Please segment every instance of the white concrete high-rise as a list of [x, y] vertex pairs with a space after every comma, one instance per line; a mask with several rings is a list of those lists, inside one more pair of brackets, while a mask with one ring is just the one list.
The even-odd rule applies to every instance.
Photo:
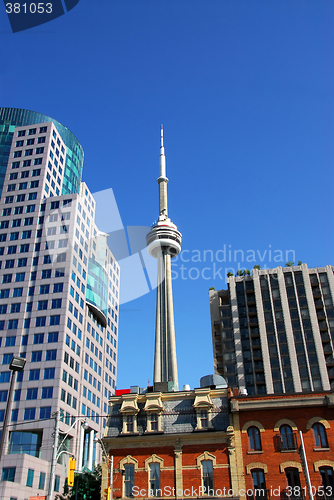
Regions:
[[[0, 497], [4, 500], [23, 500], [31, 496], [46, 495], [49, 480], [56, 412], [60, 413], [60, 439], [65, 438], [62, 449], [73, 454], [77, 461], [77, 469], [92, 469], [93, 463], [101, 461], [101, 450], [93, 438], [102, 436], [106, 420], [108, 399], [115, 391], [116, 383], [119, 287], [119, 267], [107, 244], [107, 234], [100, 232], [95, 223], [95, 201], [86, 184], [81, 182], [81, 171], [78, 159], [81, 147], [73, 135], [62, 125], [48, 117], [38, 114], [39, 123], [33, 112], [4, 108], [0, 111], [8, 117], [2, 121], [0, 136], [6, 137], [8, 151], [1, 157], [2, 193], [0, 200], [0, 364], [0, 421], [3, 421], [8, 395], [10, 371], [8, 366], [13, 355], [19, 355], [26, 358], [25, 370], [17, 376], [4, 454], [1, 458]], [[56, 466], [55, 479], [55, 491], [62, 492], [67, 473], [68, 455], [62, 454]], [[86, 419], [85, 428], [80, 424]]]
[[155, 352], [154, 365], [154, 383], [163, 382], [170, 383], [171, 388], [178, 391], [178, 381], [175, 336], [171, 270], [171, 259], [181, 252], [181, 244], [182, 236], [175, 225], [168, 216], [167, 191], [166, 162], [163, 141], [163, 129], [161, 125], [160, 166], [160, 175], [157, 181], [159, 185], [159, 216], [157, 221], [153, 224], [151, 229], [147, 236], [147, 244], [149, 254], [157, 259], [158, 271], [157, 299], [156, 310]]

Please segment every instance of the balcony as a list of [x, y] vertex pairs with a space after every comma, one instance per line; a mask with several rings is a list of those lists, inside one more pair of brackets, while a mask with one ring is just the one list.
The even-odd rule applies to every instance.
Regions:
[[248, 306], [252, 305], [256, 303], [255, 300], [255, 294], [253, 293], [249, 293], [251, 294], [247, 295], [247, 304]]
[[[253, 349], [253, 358], [254, 362], [256, 360], [261, 360], [262, 362], [262, 352], [260, 348], [256, 349]], [[254, 366], [255, 370], [257, 369]]]
[[326, 365], [329, 366], [334, 366], [334, 359], [333, 355], [329, 355], [328, 357], [325, 357]]
[[258, 326], [258, 320], [257, 316], [250, 316], [249, 319], [249, 325], [250, 327], [254, 327]]
[[326, 318], [325, 313], [323, 309], [319, 309], [318, 311], [317, 309], [317, 318], [323, 320], [321, 319], [325, 319]]
[[298, 447], [297, 437], [297, 433], [295, 432], [290, 432], [292, 433], [288, 433], [282, 434], [280, 433], [275, 436], [275, 443], [277, 451], [284, 452], [292, 451], [297, 451]]
[[331, 337], [329, 336], [328, 332], [323, 332], [321, 335], [322, 344], [323, 343], [327, 343], [331, 341]]
[[328, 327], [326, 321], [321, 320], [317, 323], [319, 323], [319, 327], [320, 331], [328, 330]]
[[327, 353], [328, 354], [332, 354], [333, 351], [332, 350], [331, 344], [325, 344], [327, 345], [323, 345], [323, 350], [326, 356]]

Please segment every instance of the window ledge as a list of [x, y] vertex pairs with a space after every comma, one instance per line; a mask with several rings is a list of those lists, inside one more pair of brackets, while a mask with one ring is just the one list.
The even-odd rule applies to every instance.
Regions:
[[297, 447], [296, 449], [280, 450], [281, 453], [297, 453], [298, 451]]
[[314, 448], [313, 451], [316, 452], [326, 451], [330, 451], [330, 448], [329, 447], [325, 447], [321, 448], [322, 447], [316, 447], [318, 448]]
[[247, 451], [247, 454], [251, 455], [254, 454], [260, 454], [264, 453], [263, 450], [250, 450], [252, 451]]
[[165, 432], [162, 430], [157, 430], [151, 431], [147, 430], [143, 433], [146, 435], [151, 435], [162, 434]]

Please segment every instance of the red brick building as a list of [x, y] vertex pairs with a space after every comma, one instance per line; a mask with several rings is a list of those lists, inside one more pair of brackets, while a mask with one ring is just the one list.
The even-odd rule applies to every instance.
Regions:
[[[315, 500], [334, 500], [334, 394], [327, 392], [294, 395], [238, 396], [229, 395], [227, 388], [214, 388], [210, 386], [191, 391], [165, 392], [154, 391], [141, 394], [134, 392], [112, 397], [106, 431], [103, 441], [108, 454], [113, 457], [112, 499], [135, 497], [139, 499], [159, 497], [181, 499], [209, 497], [217, 499], [223, 497], [253, 500], [302, 500], [310, 497], [307, 482], [308, 473]], [[102, 492], [111, 482], [105, 467]], [[307, 465], [307, 471], [304, 466], [301, 449], [301, 439], [303, 439]]]
[[[103, 442], [108, 453], [113, 456], [113, 475], [112, 498], [127, 498], [133, 496], [140, 499], [151, 497], [180, 498], [196, 498], [206, 496], [233, 496], [238, 489], [237, 466], [232, 427], [230, 421], [228, 390], [223, 378], [223, 387], [202, 387], [193, 391], [159, 392], [155, 385], [153, 392], [123, 394], [111, 398], [109, 415], [105, 435]], [[108, 484], [105, 479], [102, 487], [103, 493]]]
[[[334, 394], [328, 392], [292, 395], [248, 397], [231, 397], [230, 406], [237, 447], [242, 447], [242, 468], [239, 472], [244, 475], [244, 487], [250, 497], [255, 495], [251, 492], [256, 488], [266, 491], [265, 496], [273, 498], [285, 498], [298, 499], [308, 497], [308, 492], [306, 478], [307, 474], [304, 470], [301, 454], [301, 439], [299, 431], [302, 432], [309, 474], [314, 493], [318, 497], [334, 498]], [[325, 497], [322, 493], [323, 488], [326, 493]], [[237, 462], [241, 465], [241, 459]]]

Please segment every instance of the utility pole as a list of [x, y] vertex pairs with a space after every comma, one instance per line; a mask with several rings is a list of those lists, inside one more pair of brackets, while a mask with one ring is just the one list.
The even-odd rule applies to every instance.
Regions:
[[55, 415], [55, 427], [54, 436], [53, 453], [50, 472], [49, 485], [48, 489], [47, 500], [52, 500], [54, 487], [55, 477], [55, 471], [57, 459], [58, 445], [59, 430], [60, 416], [60, 412], [56, 411], [54, 415]]
[[299, 430], [299, 432], [301, 444], [299, 451], [299, 452], [301, 459], [303, 470], [305, 477], [308, 491], [309, 495], [309, 500], [314, 500], [311, 483], [309, 471], [307, 461], [304, 443], [303, 439], [303, 435], [301, 430]]

